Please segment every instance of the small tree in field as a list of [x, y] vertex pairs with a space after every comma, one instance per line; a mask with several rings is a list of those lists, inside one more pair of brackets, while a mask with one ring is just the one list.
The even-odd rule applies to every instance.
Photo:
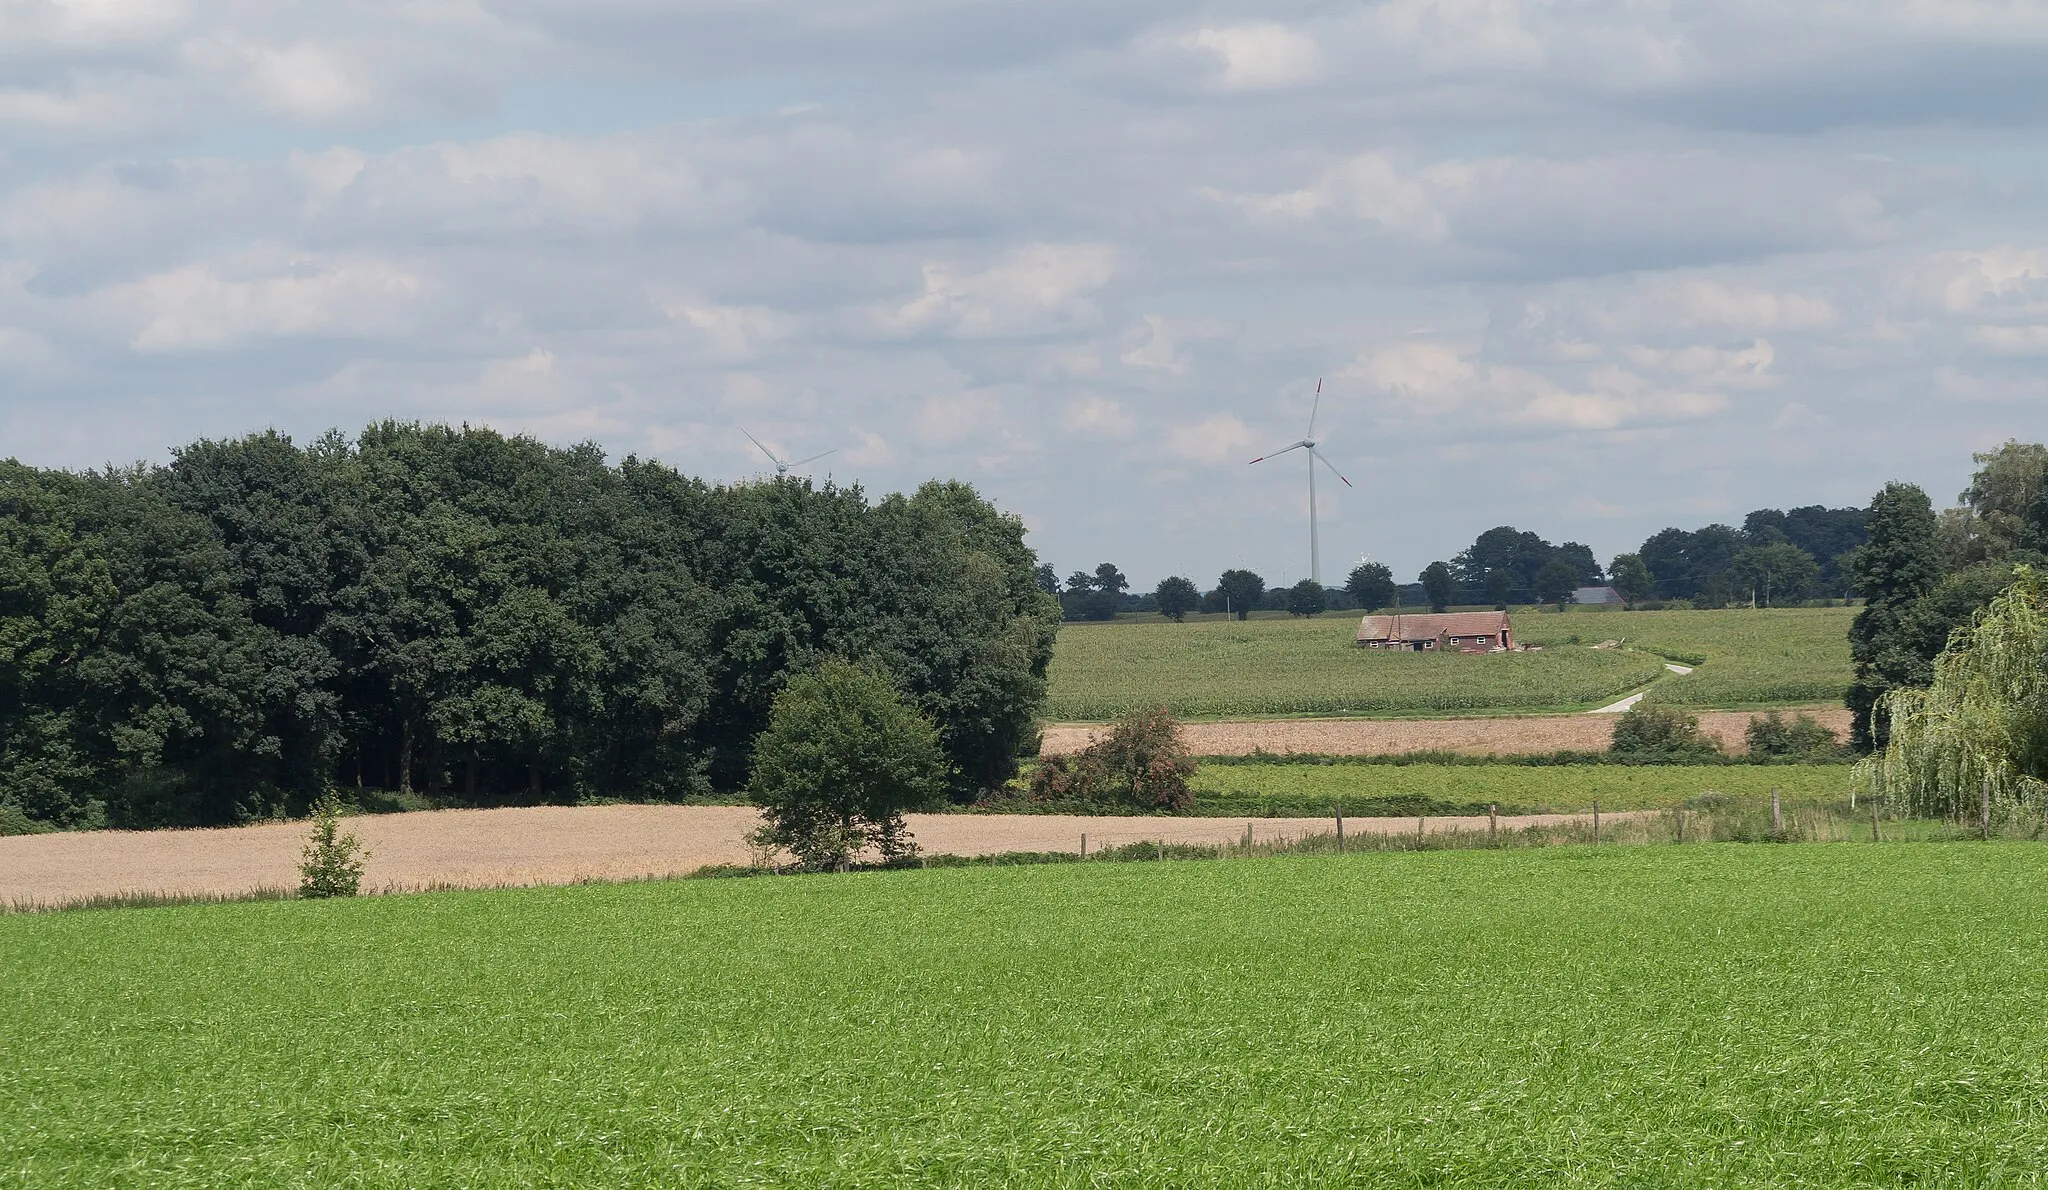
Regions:
[[833, 658], [813, 673], [796, 676], [775, 699], [768, 728], [756, 739], [749, 795], [768, 821], [753, 837], [759, 845], [786, 848], [806, 870], [843, 870], [862, 849], [873, 845], [886, 861], [916, 854], [902, 817], [904, 811], [936, 801], [943, 788], [944, 768], [936, 730], [901, 695], [888, 676]]
[[1311, 617], [1321, 615], [1327, 608], [1327, 593], [1323, 587], [1312, 579], [1303, 579], [1288, 590], [1288, 612], [1295, 617]]
[[1201, 594], [1192, 581], [1184, 577], [1172, 576], [1161, 581], [1155, 593], [1155, 599], [1161, 614], [1176, 623], [1183, 622], [1187, 614], [1200, 608], [1202, 600]]
[[1454, 578], [1448, 565], [1441, 561], [1430, 563], [1421, 573], [1419, 579], [1433, 612], [1442, 613], [1450, 603], [1454, 592]]
[[1391, 570], [1385, 563], [1366, 561], [1356, 566], [1347, 577], [1345, 588], [1365, 611], [1374, 612], [1393, 603], [1397, 589]]
[[1535, 576], [1535, 592], [1540, 601], [1555, 604], [1561, 612], [1567, 603], [1571, 601], [1582, 575], [1570, 564], [1561, 560], [1552, 560], [1541, 567]]
[[320, 796], [312, 805], [312, 827], [301, 859], [299, 896], [310, 900], [358, 895], [368, 853], [352, 833], [340, 833], [339, 826], [342, 804], [332, 792]]

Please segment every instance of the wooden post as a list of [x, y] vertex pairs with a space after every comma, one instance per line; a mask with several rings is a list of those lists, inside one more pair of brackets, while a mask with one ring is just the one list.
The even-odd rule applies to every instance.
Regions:
[[1783, 824], [1780, 793], [1779, 787], [1773, 786], [1770, 791], [1771, 797], [1771, 809], [1774, 838], [1783, 838]]
[[1345, 844], [1343, 810], [1340, 801], [1336, 808], [1336, 846], [1338, 851], [1342, 853]]
[[1498, 821], [1497, 804], [1489, 804], [1489, 846], [1498, 846]]
[[1676, 808], [1676, 842], [1682, 844], [1684, 841], [1685, 811], [1682, 805]]
[[1870, 802], [1874, 844], [1881, 841], [1881, 830], [1879, 816], [1879, 804], [1878, 799], [1873, 797]]
[[1987, 773], [1982, 782], [1980, 804], [1980, 829], [1982, 838], [1987, 841], [1990, 837], [1991, 825], [1991, 778]]
[[1163, 839], [1156, 841], [1156, 860], [1163, 861], [1163, 854], [1164, 846]]
[[1600, 812], [1599, 803], [1596, 799], [1592, 804], [1592, 840], [1596, 845], [1599, 841], [1600, 831]]
[[1425, 816], [1418, 814], [1417, 825], [1417, 844], [1419, 850], [1422, 846], [1425, 827]]
[[1084, 831], [1080, 837], [1080, 858], [1085, 861], [1087, 857], [1087, 835]]
[[1243, 845], [1247, 852], [1251, 849], [1253, 841], [1253, 824], [1249, 821], [1247, 821], [1245, 828]]

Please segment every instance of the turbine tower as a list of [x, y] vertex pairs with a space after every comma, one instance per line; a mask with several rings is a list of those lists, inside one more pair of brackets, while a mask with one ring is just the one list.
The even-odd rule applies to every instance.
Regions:
[[1354, 486], [1317, 449], [1315, 426], [1319, 409], [1322, 380], [1318, 378], [1308, 431], [1304, 438], [1273, 452], [1250, 461], [1251, 466], [1297, 449], [1305, 449], [1308, 473], [1309, 515], [1309, 535], [1311, 559], [1311, 578], [1321, 586], [1320, 574], [1315, 475], [1315, 465], [1319, 461], [1348, 488]]
[[782, 478], [792, 469], [825, 457], [836, 452], [836, 448], [802, 459], [791, 461], [782, 459], [741, 426], [742, 433], [775, 465], [777, 478]]

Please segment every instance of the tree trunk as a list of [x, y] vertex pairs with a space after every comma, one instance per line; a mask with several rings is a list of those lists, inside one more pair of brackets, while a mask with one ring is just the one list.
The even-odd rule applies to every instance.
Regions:
[[412, 791], [411, 779], [414, 742], [414, 732], [412, 723], [408, 719], [403, 722], [401, 744], [399, 759], [399, 792], [409, 795]]
[[466, 803], [474, 804], [476, 798], [478, 758], [476, 750], [473, 746], [468, 753], [465, 776], [464, 794]]
[[530, 763], [530, 794], [535, 801], [539, 801], [541, 794], [541, 784], [540, 761], [537, 755]]

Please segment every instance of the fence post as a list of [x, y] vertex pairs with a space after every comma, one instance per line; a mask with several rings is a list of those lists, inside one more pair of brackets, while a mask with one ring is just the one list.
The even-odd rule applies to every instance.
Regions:
[[1599, 803], [1596, 799], [1592, 804], [1592, 840], [1596, 845], [1599, 841], [1600, 829], [1600, 812]]
[[1682, 805], [1677, 807], [1675, 811], [1676, 819], [1676, 842], [1682, 844], [1685, 840], [1684, 834], [1685, 818], [1685, 810]]
[[1085, 861], [1087, 857], [1087, 835], [1084, 831], [1080, 837], [1080, 856], [1081, 860]]
[[1247, 852], [1251, 849], [1253, 841], [1253, 824], [1248, 820], [1245, 827], [1244, 840], [1244, 847]]
[[1991, 778], [1988, 773], [1984, 777], [1982, 782], [1980, 806], [1980, 826], [1982, 838], [1987, 841], [1990, 837], [1991, 823]]
[[1497, 804], [1489, 804], [1489, 846], [1497, 846], [1498, 840], [1498, 823]]
[[1418, 849], [1422, 848], [1425, 825], [1425, 816], [1418, 814], [1417, 823], [1417, 845]]
[[1156, 860], [1163, 861], [1164, 844], [1162, 839], [1156, 841]]
[[1344, 851], [1344, 822], [1342, 805], [1340, 801], [1336, 807], [1336, 847], [1339, 852]]
[[1774, 785], [1771, 789], [1771, 808], [1774, 838], [1783, 838], [1783, 825], [1780, 794], [1780, 789]]
[[1879, 800], [1874, 796], [1870, 801], [1873, 836], [1873, 843], [1881, 842], [1881, 830], [1879, 816]]

